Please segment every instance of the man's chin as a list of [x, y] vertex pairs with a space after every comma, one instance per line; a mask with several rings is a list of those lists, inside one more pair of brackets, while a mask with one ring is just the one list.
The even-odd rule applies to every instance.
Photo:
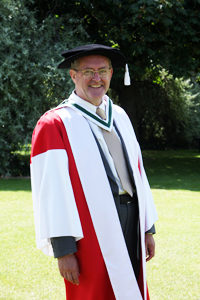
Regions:
[[104, 87], [94, 88], [91, 87], [89, 90], [90, 98], [96, 100], [101, 99], [104, 94], [105, 94], [105, 90]]

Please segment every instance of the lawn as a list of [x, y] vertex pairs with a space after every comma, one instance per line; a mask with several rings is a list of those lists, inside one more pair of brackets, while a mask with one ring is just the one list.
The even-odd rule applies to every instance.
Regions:
[[[144, 163], [152, 190], [159, 216], [159, 220], [156, 224], [157, 233], [155, 237], [156, 243], [156, 257], [147, 264], [148, 282], [151, 300], [159, 300], [168, 299], [177, 300], [181, 299], [200, 300], [200, 258], [199, 254], [200, 230], [200, 153], [193, 151], [143, 151]], [[57, 269], [56, 259], [47, 257], [35, 247], [34, 225], [30, 181], [29, 179], [0, 179], [0, 247], [1, 251], [0, 260], [0, 300], [21, 299], [53, 299], [64, 300], [64, 285]]]
[[1, 222], [0, 229], [0, 247], [1, 251], [0, 260], [0, 300], [7, 299], [5, 300], [18, 299], [28, 300], [35, 299], [49, 299], [64, 300], [65, 298], [64, 283], [58, 272], [57, 265], [57, 261], [53, 258], [46, 257], [42, 252], [36, 249], [35, 242], [34, 224], [32, 204], [30, 181], [29, 179], [0, 179], [0, 218]]
[[149, 180], [159, 216], [159, 220], [156, 224], [156, 228], [157, 234], [155, 235], [156, 245], [156, 255], [154, 259], [147, 263], [147, 267], [148, 281], [151, 298], [153, 300], [173, 299], [174, 300], [184, 299], [193, 300], [200, 300], [200, 255], [199, 257], [200, 243], [200, 153], [193, 151], [146, 151], [143, 153], [144, 163]]

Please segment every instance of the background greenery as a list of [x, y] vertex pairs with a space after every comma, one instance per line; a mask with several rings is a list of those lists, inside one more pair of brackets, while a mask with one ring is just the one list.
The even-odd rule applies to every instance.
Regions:
[[[156, 225], [156, 257], [147, 264], [148, 280], [151, 298], [155, 300], [166, 299], [176, 299], [200, 300], [199, 226], [200, 200], [199, 184], [200, 180], [199, 167], [199, 154], [195, 151], [173, 151], [172, 149], [197, 148], [200, 135], [200, 90], [199, 86], [200, 26], [200, 0], [137, 0], [106, 0], [102, 1], [90, 0], [1, 0], [0, 6], [0, 176], [29, 176], [29, 153], [32, 132], [39, 117], [47, 110], [55, 106], [71, 93], [73, 86], [67, 72], [58, 70], [56, 65], [62, 61], [61, 52], [86, 43], [100, 43], [119, 48], [128, 58], [132, 83], [130, 87], [123, 87], [123, 70], [116, 70], [111, 83], [110, 96], [124, 108], [130, 117], [140, 143], [143, 149], [168, 149], [168, 151], [144, 151], [144, 160], [160, 219]], [[0, 246], [1, 250], [0, 263], [0, 299], [64, 299], [64, 284], [58, 273], [56, 261], [45, 256], [36, 250], [35, 243], [31, 193], [29, 179], [0, 179]]]
[[[200, 204], [200, 175], [199, 171], [200, 163], [200, 154], [196, 151], [147, 151], [143, 151], [144, 163], [151, 186], [159, 217], [156, 223], [156, 256], [147, 265], [147, 276], [150, 294], [152, 300], [168, 299], [173, 300], [200, 300], [200, 276], [199, 238], [200, 232], [199, 226]], [[25, 299], [46, 299], [65, 300], [64, 283], [58, 272], [56, 259], [46, 256], [36, 249], [35, 241], [30, 179], [0, 179], [0, 247], [1, 251], [0, 260], [0, 299], [4, 300]]]
[[129, 88], [123, 85], [123, 69], [115, 70], [109, 95], [126, 110], [132, 122], [138, 139], [143, 149], [164, 149], [197, 148], [200, 135], [200, 97], [199, 93], [200, 23], [200, 0], [194, 0], [137, 0], [107, 0], [101, 1], [89, 0], [1, 0], [0, 5], [0, 155], [0, 176], [24, 176], [29, 174], [28, 167], [28, 158], [20, 156], [22, 149], [30, 147], [32, 132], [39, 117], [47, 110], [54, 107], [71, 93], [73, 85], [66, 70], [57, 70], [57, 65], [62, 61], [61, 52], [86, 43], [100, 43], [119, 48], [128, 58], [132, 84]]

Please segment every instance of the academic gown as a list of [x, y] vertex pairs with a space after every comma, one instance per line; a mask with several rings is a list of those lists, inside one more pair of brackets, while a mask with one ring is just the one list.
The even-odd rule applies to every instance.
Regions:
[[53, 255], [50, 237], [63, 236], [74, 236], [77, 242], [77, 251], [76, 256], [78, 260], [80, 269], [80, 282], [79, 286], [66, 282], [67, 299], [108, 300], [136, 300], [147, 299], [144, 235], [146, 231], [150, 229], [157, 219], [157, 215], [150, 189], [143, 166], [140, 149], [128, 116], [120, 107], [113, 105], [110, 99], [106, 96], [111, 111], [107, 112], [110, 117], [105, 122], [104, 127], [109, 126], [110, 130], [114, 118], [117, 126], [124, 139], [134, 175], [138, 198], [140, 223], [141, 249], [141, 269], [139, 286], [135, 277], [125, 243], [113, 197], [99, 151], [89, 125], [82, 110], [67, 103], [43, 115], [39, 121], [33, 133], [31, 160], [31, 175], [37, 246], [47, 255]]

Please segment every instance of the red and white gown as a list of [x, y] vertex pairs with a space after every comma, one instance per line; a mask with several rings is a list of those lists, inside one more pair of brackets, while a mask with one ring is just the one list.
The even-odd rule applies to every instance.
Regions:
[[[146, 286], [146, 260], [144, 240], [145, 232], [150, 229], [158, 218], [148, 182], [143, 166], [141, 152], [128, 116], [123, 109], [113, 104], [109, 98], [105, 96], [108, 117], [105, 123], [97, 117], [93, 118], [92, 114], [87, 115], [87, 111], [73, 103], [73, 93], [67, 102], [43, 115], [38, 122], [34, 131], [32, 141], [31, 166], [31, 178], [35, 223], [37, 247], [47, 255], [54, 255], [49, 237], [66, 236], [74, 236], [77, 242], [77, 251], [76, 255], [80, 269], [79, 286], [66, 282], [66, 294], [68, 300], [148, 300], [149, 298]], [[141, 246], [141, 270], [138, 283], [135, 277], [125, 243], [114, 201], [107, 177], [98, 148], [86, 118], [92, 120], [105, 129], [112, 130], [113, 118], [124, 139], [134, 175], [138, 198], [139, 207]]]

